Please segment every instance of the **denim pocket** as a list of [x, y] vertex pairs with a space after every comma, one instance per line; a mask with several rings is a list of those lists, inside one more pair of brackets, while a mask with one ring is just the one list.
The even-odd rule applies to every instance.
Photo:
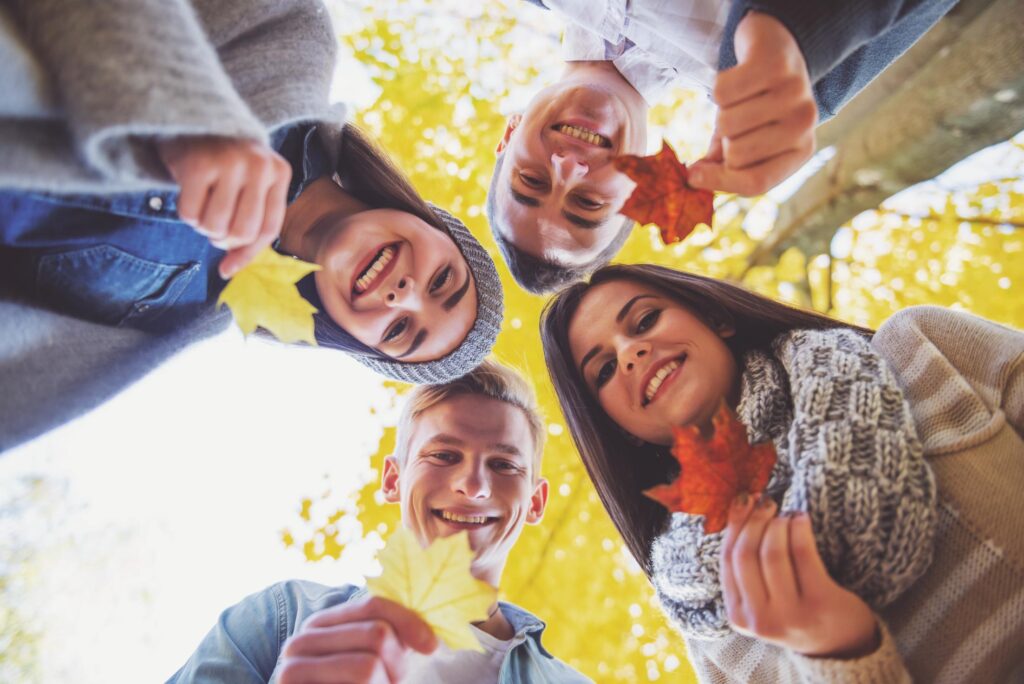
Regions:
[[59, 308], [75, 316], [115, 326], [144, 327], [173, 306], [200, 269], [200, 263], [165, 264], [140, 258], [110, 245], [98, 246], [45, 255], [39, 259], [36, 280], [38, 294]]

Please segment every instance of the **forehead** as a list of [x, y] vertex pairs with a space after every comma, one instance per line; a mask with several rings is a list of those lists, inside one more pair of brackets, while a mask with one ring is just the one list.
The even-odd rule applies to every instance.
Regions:
[[457, 438], [472, 450], [485, 451], [497, 444], [511, 445], [517, 448], [525, 458], [532, 452], [533, 443], [528, 420], [521, 409], [503, 401], [475, 394], [462, 394], [444, 400], [422, 412], [414, 419], [410, 442], [411, 451], [416, 450], [437, 436], [442, 434]]
[[569, 324], [569, 335], [570, 345], [574, 358], [582, 357], [593, 345], [601, 342], [611, 330], [621, 324], [616, 318], [626, 303], [636, 296], [652, 296], [664, 303], [668, 298], [657, 289], [631, 280], [622, 279], [604, 282], [589, 289], [584, 295]]

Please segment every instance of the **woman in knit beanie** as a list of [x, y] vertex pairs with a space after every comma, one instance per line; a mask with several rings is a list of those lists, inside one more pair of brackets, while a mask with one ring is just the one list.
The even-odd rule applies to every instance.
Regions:
[[[907, 671], [878, 612], [895, 604], [930, 566], [936, 527], [937, 489], [934, 474], [925, 461], [910, 408], [896, 377], [870, 342], [871, 331], [778, 303], [733, 285], [656, 266], [609, 266], [554, 297], [540, 323], [546, 362], [571, 434], [603, 503], [637, 562], [654, 584], [663, 607], [686, 639], [690, 660], [703, 679], [710, 682], [829, 681], [859, 672], [862, 681], [903, 681]], [[772, 441], [779, 456], [763, 501], [733, 504], [725, 533], [704, 534], [702, 516], [670, 512], [641, 494], [644, 489], [674, 479], [679, 469], [669, 454], [673, 425], [707, 426], [724, 399], [738, 415], [751, 443]]]
[[274, 0], [166, 3], [159, 0], [116, 0], [98, 5], [70, 0], [49, 0], [0, 10], [0, 54], [17, 54], [0, 74], [15, 107], [0, 107], [0, 136], [5, 150], [0, 167], [0, 285], [63, 313], [96, 323], [197, 340], [209, 328], [224, 281], [281, 233], [275, 249], [322, 266], [298, 288], [316, 308], [315, 335], [319, 346], [343, 350], [374, 370], [396, 380], [418, 383], [449, 382], [474, 368], [492, 348], [502, 321], [502, 290], [492, 259], [460, 221], [424, 200], [395, 166], [348, 122], [345, 107], [328, 103], [338, 41], [326, 8], [317, 0]]

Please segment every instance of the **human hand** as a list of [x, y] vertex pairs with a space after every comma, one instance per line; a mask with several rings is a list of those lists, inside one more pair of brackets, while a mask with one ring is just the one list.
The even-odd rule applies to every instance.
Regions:
[[870, 607], [856, 595], [840, 586], [830, 577], [817, 549], [809, 517], [805, 513], [775, 517], [776, 505], [770, 500], [758, 505], [749, 501], [734, 503], [729, 512], [729, 520], [722, 546], [721, 575], [727, 615], [735, 631], [806, 655], [833, 658], [854, 658], [869, 654], [878, 648], [880, 641], [878, 621]]
[[730, 192], [748, 196], [762, 194], [787, 178], [813, 155], [815, 144], [814, 131], [818, 114], [804, 57], [794, 37], [780, 21], [769, 15], [750, 11], [738, 24], [734, 40], [738, 64], [718, 74], [712, 96], [719, 108], [714, 132], [707, 154], [690, 167], [689, 183], [697, 188]]
[[219, 266], [220, 276], [227, 280], [278, 237], [283, 223], [291, 174], [290, 164], [266, 145], [247, 140], [207, 136], [170, 138], [157, 144], [160, 157], [181, 189], [178, 202], [178, 212], [181, 219], [192, 225], [215, 245], [228, 251]]
[[286, 642], [280, 666], [279, 684], [397, 684], [405, 674], [405, 660], [412, 650], [431, 654], [439, 642], [429, 625], [414, 612], [390, 600], [370, 596], [318, 612], [305, 621], [298, 631]]

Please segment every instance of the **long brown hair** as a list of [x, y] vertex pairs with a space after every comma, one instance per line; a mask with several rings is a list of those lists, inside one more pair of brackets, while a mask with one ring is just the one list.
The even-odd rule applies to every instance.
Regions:
[[662, 506], [642, 495], [642, 490], [667, 481], [679, 471], [667, 448], [646, 443], [638, 444], [610, 419], [587, 387], [571, 354], [568, 331], [571, 320], [587, 292], [596, 285], [615, 280], [629, 280], [655, 289], [693, 312], [712, 328], [728, 324], [736, 333], [725, 340], [740, 367], [745, 353], [755, 349], [769, 351], [773, 340], [781, 334], [798, 329], [852, 328], [868, 336], [872, 330], [846, 324], [821, 314], [792, 307], [753, 293], [737, 285], [654, 265], [612, 265], [596, 271], [587, 282], [576, 283], [552, 298], [543, 311], [540, 328], [547, 369], [575, 445], [604, 506], [633, 556], [649, 577], [651, 573], [649, 553], [652, 541], [664, 528], [668, 514]]

